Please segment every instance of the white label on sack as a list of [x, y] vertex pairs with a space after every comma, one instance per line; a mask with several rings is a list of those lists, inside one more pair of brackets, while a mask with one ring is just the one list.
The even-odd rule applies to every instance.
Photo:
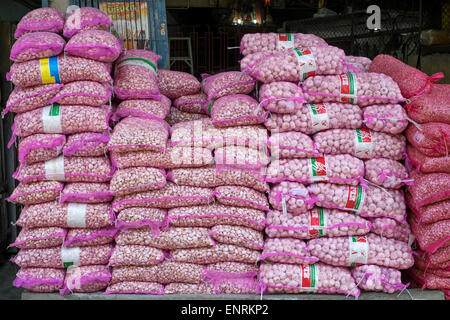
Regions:
[[327, 181], [329, 180], [327, 175], [328, 169], [326, 158], [327, 157], [317, 157], [315, 158], [310, 158], [308, 161], [308, 165], [310, 181], [315, 182], [323, 181]]
[[424, 139], [425, 137], [422, 133], [418, 132], [416, 132], [413, 136], [413, 140], [417, 142], [417, 143], [421, 143]]
[[369, 251], [369, 244], [366, 236], [349, 236], [349, 266], [353, 267], [367, 264]]
[[282, 208], [283, 214], [287, 214], [287, 210], [286, 201], [284, 195], [282, 197]]
[[67, 268], [71, 266], [79, 266], [80, 264], [80, 248], [78, 247], [69, 248], [65, 247], [62, 247], [61, 252], [61, 256], [64, 269], [65, 268]]
[[288, 33], [280, 33], [279, 35], [278, 33], [277, 44], [277, 50], [285, 50], [293, 48], [295, 44], [294, 43], [294, 34]]
[[365, 198], [366, 196], [365, 189], [363, 189], [361, 185], [357, 185], [359, 186], [348, 186], [348, 197], [346, 202], [345, 209], [349, 209], [356, 212], [359, 212], [364, 205]]
[[55, 103], [56, 104], [46, 106], [42, 108], [42, 115], [41, 115], [44, 133], [63, 133], [62, 129], [61, 118], [60, 105]]
[[65, 156], [61, 155], [56, 158], [46, 161], [44, 165], [45, 165], [45, 174], [46, 180], [66, 181], [65, 180], [64, 163], [64, 157]]
[[308, 194], [307, 190], [302, 188], [294, 188], [290, 190], [290, 193], [294, 196], [302, 196], [306, 197]]
[[355, 104], [357, 103], [357, 78], [355, 74], [353, 73], [345, 73], [347, 74], [343, 74], [339, 75], [340, 83], [340, 102]]
[[146, 68], [150, 70], [155, 74], [157, 74], [157, 69], [154, 63], [146, 59], [142, 58], [127, 58], [123, 59], [117, 63], [117, 68], [119, 68], [128, 65], [133, 65], [142, 67]]
[[67, 226], [70, 228], [86, 228], [86, 214], [87, 204], [85, 203], [69, 203], [68, 206], [67, 211], [68, 209], [67, 216]]
[[327, 224], [327, 212], [325, 208], [317, 207], [316, 207], [309, 211], [309, 233], [311, 237], [312, 238], [324, 236], [326, 232]]
[[355, 146], [355, 156], [362, 159], [368, 159], [372, 158], [373, 145], [373, 141], [371, 136], [371, 132], [369, 129], [365, 128], [360, 128], [362, 129], [355, 129], [354, 132], [355, 142], [354, 140]]
[[297, 60], [300, 73], [300, 78], [304, 81], [307, 77], [314, 76], [316, 71], [317, 67], [313, 53], [308, 49], [304, 49], [294, 48], [292, 49]]
[[327, 112], [326, 105], [322, 103], [318, 103], [320, 104], [308, 104], [308, 108], [310, 113], [311, 119], [311, 124], [312, 132], [315, 133], [319, 131], [329, 129], [330, 125], [329, 117]]
[[317, 265], [313, 264], [309, 265], [301, 265], [300, 268], [300, 292], [316, 292], [318, 288], [318, 269]]

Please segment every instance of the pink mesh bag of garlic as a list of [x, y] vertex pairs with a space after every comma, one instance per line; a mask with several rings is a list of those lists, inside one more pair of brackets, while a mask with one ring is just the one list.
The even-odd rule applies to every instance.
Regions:
[[47, 227], [43, 228], [22, 228], [17, 237], [14, 243], [10, 243], [10, 247], [16, 247], [22, 249], [27, 249], [48, 248], [61, 246], [67, 233], [67, 229], [56, 227]]
[[109, 187], [109, 183], [78, 182], [74, 182], [72, 183], [66, 183], [60, 197], [60, 202], [62, 203], [66, 202], [87, 203], [98, 203], [109, 202], [113, 200], [113, 195], [110, 191]]
[[326, 154], [349, 154], [355, 157], [362, 159], [384, 158], [396, 160], [403, 160], [406, 156], [406, 140], [404, 136], [400, 135], [392, 135], [385, 133], [377, 132], [364, 128], [351, 130], [349, 129], [330, 129], [323, 132], [319, 132], [314, 135], [313, 140], [316, 145], [319, 152]]
[[199, 92], [201, 88], [201, 84], [196, 77], [191, 74], [184, 72], [162, 69], [158, 70], [158, 84], [161, 93], [167, 97], [172, 100], [176, 99], [182, 96], [187, 96], [195, 94]]
[[46, 58], [59, 55], [63, 50], [66, 43], [64, 39], [59, 34], [48, 32], [32, 32], [24, 35], [15, 41], [11, 49], [10, 59], [15, 62], [23, 62], [36, 59]]
[[215, 288], [213, 284], [209, 283], [208, 284], [204, 283], [190, 284], [192, 283], [183, 283], [177, 282], [179, 283], [168, 283], [164, 288], [165, 295], [176, 294], [190, 295], [197, 294], [216, 294]]
[[372, 224], [371, 232], [378, 235], [382, 237], [398, 240], [409, 243], [413, 241], [414, 237], [411, 231], [409, 224], [402, 224], [392, 219], [388, 218], [376, 218], [371, 220]]
[[107, 104], [111, 97], [112, 93], [112, 89], [110, 85], [105, 83], [101, 83], [92, 81], [76, 81], [65, 84], [62, 90], [61, 90], [51, 99], [50, 103], [58, 103], [62, 105], [74, 105], [97, 106], [101, 106]]
[[413, 168], [422, 172], [423, 173], [428, 173], [441, 172], [450, 173], [450, 156], [435, 157], [431, 157], [424, 154], [409, 144], [407, 146], [407, 161], [411, 164]]
[[450, 124], [436, 122], [421, 124], [420, 129], [415, 126], [410, 125], [405, 132], [406, 138], [411, 145], [426, 156], [435, 157], [449, 156], [448, 147], [450, 144]]
[[118, 282], [120, 283], [111, 284], [107, 287], [104, 294], [142, 294], [161, 295], [165, 295], [165, 290], [163, 285], [155, 282], [131, 281]]
[[[450, 272], [450, 262], [448, 259], [448, 253], [450, 249], [450, 246], [444, 247], [438, 249], [435, 253], [431, 254], [418, 249], [417, 252], [419, 254], [414, 256], [415, 262], [415, 267], [421, 270], [429, 272], [435, 274], [441, 274]], [[439, 259], [433, 259], [431, 258], [438, 255]]]
[[163, 250], [170, 250], [192, 248], [211, 247], [215, 245], [213, 238], [208, 234], [209, 230], [208, 228], [191, 227], [181, 228], [172, 228], [174, 227], [161, 231], [158, 235], [154, 235], [152, 231], [148, 228], [131, 229], [127, 230], [121, 230], [117, 235], [114, 242], [118, 245], [138, 245], [149, 246]]
[[108, 64], [93, 60], [84, 58], [60, 54], [59, 56], [54, 56], [49, 58], [37, 59], [19, 63], [15, 62], [11, 67], [10, 71], [7, 75], [7, 80], [13, 82], [15, 86], [28, 87], [35, 86], [44, 84], [67, 83], [80, 80], [102, 82], [111, 82], [110, 67]]
[[17, 27], [14, 36], [17, 40], [24, 34], [32, 32], [45, 31], [59, 34], [62, 33], [64, 24], [64, 13], [58, 10], [53, 8], [46, 7], [44, 8], [39, 8], [31, 11], [24, 15], [17, 25]]
[[363, 217], [370, 218], [386, 217], [391, 218], [401, 223], [405, 223], [406, 213], [406, 208], [403, 190], [387, 189], [382, 189], [370, 185], [364, 188], [360, 185], [356, 186], [346, 185], [347, 186], [328, 183], [315, 183], [307, 187], [310, 194], [317, 196], [316, 205], [327, 208], [332, 208], [347, 211], [351, 211]]
[[165, 286], [165, 294], [205, 294], [209, 295], [218, 294], [258, 294], [259, 290], [258, 283], [254, 279], [246, 278], [238, 278], [234, 279], [221, 279], [216, 281], [216, 283], [200, 283], [196, 284], [180, 283], [171, 283]]
[[253, 53], [262, 51], [275, 52], [285, 50], [296, 47], [323, 46], [328, 46], [324, 39], [312, 34], [294, 33], [248, 33], [242, 37], [240, 45], [240, 51], [245, 56]]
[[237, 94], [248, 94], [254, 89], [256, 81], [248, 74], [237, 71], [231, 71], [227, 72], [224, 72], [213, 75], [206, 74], [202, 74], [202, 80], [201, 87], [202, 85], [202, 90], [207, 96], [209, 101], [228, 95]]
[[369, 72], [382, 73], [392, 78], [398, 85], [403, 96], [407, 98], [425, 93], [433, 88], [433, 82], [440, 80], [442, 77], [437, 74], [430, 76], [413, 67], [412, 67], [390, 55], [380, 54], [375, 57], [369, 67]]
[[243, 207], [247, 207], [261, 210], [266, 211], [270, 210], [268, 201], [266, 195], [253, 189], [245, 187], [239, 186], [220, 186], [213, 189], [218, 203], [231, 206]]
[[370, 291], [383, 292], [392, 294], [396, 291], [401, 291], [409, 285], [404, 285], [401, 281], [401, 273], [398, 269], [383, 267], [375, 265], [363, 265], [357, 267], [351, 268], [351, 272], [352, 276], [357, 283], [360, 288], [366, 291]]
[[242, 94], [231, 94], [219, 98], [208, 105], [208, 113], [210, 113], [213, 124], [218, 127], [227, 127], [260, 124], [264, 123], [264, 121], [268, 114], [263, 108], [259, 107], [258, 102], [250, 96]]
[[217, 170], [215, 165], [211, 165], [199, 168], [179, 168], [170, 170], [167, 174], [167, 180], [175, 183], [178, 185], [184, 185], [188, 186], [212, 188], [220, 186], [231, 185], [249, 187], [261, 192], [265, 192], [269, 190], [268, 183], [263, 182], [258, 172], [247, 170]]
[[173, 147], [169, 146], [165, 152], [144, 151], [124, 152], [110, 152], [111, 161], [115, 167], [122, 169], [132, 167], [148, 166], [167, 169], [178, 168], [191, 168], [202, 167], [207, 165], [213, 163], [213, 159], [211, 150], [199, 147]]
[[326, 102], [341, 102], [355, 104], [362, 106], [367, 106], [377, 104], [394, 104], [405, 101], [396, 82], [390, 77], [380, 73], [350, 73], [335, 75], [318, 75], [307, 78], [303, 83], [303, 91], [307, 102], [311, 103]]
[[409, 217], [408, 221], [420, 247], [424, 251], [431, 253], [433, 253], [440, 248], [445, 247], [450, 245], [450, 220], [443, 220], [435, 222], [428, 224], [418, 223], [414, 217]]
[[324, 208], [316, 207], [309, 211], [298, 215], [294, 215], [288, 212], [284, 213], [280, 211], [273, 210], [269, 211], [267, 215], [265, 233], [271, 238], [279, 238], [312, 239], [325, 236], [330, 237], [334, 237], [358, 235], [365, 235], [370, 231], [371, 223], [365, 219], [355, 215], [346, 212], [335, 210], [328, 210]]
[[67, 248], [76, 247], [97, 246], [102, 245], [109, 244], [114, 242], [114, 237], [118, 230], [114, 227], [109, 227], [107, 228], [94, 229], [80, 228], [73, 228], [69, 229], [66, 236], [64, 240], [64, 247], [69, 247]]
[[118, 58], [122, 51], [122, 45], [118, 38], [108, 31], [100, 30], [83, 30], [74, 35], [67, 43], [64, 49], [65, 52], [71, 55], [109, 63], [113, 62]]
[[256, 264], [260, 254], [260, 250], [253, 250], [240, 246], [229, 244], [217, 243], [212, 247], [208, 247], [188, 249], [177, 249], [170, 252], [170, 260], [178, 262], [185, 262], [201, 264], [211, 264], [225, 261], [232, 262], [239, 262], [243, 263]]
[[370, 233], [364, 236], [356, 236], [325, 238], [313, 239], [308, 242], [307, 251], [324, 263], [335, 266], [352, 267], [368, 264], [372, 264], [399, 269], [407, 269], [414, 265], [414, 261], [411, 248], [407, 243], [393, 239], [384, 238], [374, 234]]
[[416, 216], [418, 222], [428, 224], [426, 223], [431, 223], [442, 220], [450, 219], [450, 200], [441, 201], [420, 207], [417, 206], [414, 200], [409, 192], [405, 192], [405, 201], [407, 205], [410, 209], [412, 213]]
[[269, 201], [273, 208], [280, 211], [287, 212], [294, 214], [299, 214], [304, 213], [309, 210], [313, 208], [313, 200], [309, 195], [308, 191], [304, 185], [300, 183], [296, 182], [287, 181], [283, 181], [279, 183], [273, 184], [270, 190], [269, 197]]
[[62, 149], [66, 142], [66, 136], [59, 134], [34, 134], [21, 139], [18, 145], [18, 158], [20, 163], [32, 164], [38, 162], [46, 161], [54, 158], [61, 154]]
[[264, 249], [259, 259], [262, 261], [265, 261], [275, 263], [302, 264], [312, 264], [318, 262], [319, 259], [311, 256], [311, 255], [305, 251], [306, 245], [305, 241], [299, 239], [289, 238], [269, 238], [265, 240]]
[[221, 280], [226, 279], [237, 279], [248, 278], [252, 279], [259, 274], [259, 266], [254, 264], [243, 263], [237, 262], [226, 262], [220, 262], [207, 265], [204, 271], [204, 276], [203, 280], [206, 282], [216, 283]]
[[74, 10], [67, 16], [64, 26], [63, 33], [64, 37], [69, 38], [73, 37], [77, 33], [82, 30], [103, 30], [108, 31], [111, 25], [111, 21], [107, 14], [100, 10], [96, 8], [92, 7], [82, 7]]
[[450, 278], [445, 276], [441, 276], [431, 273], [422, 271], [414, 267], [408, 270], [408, 275], [417, 282], [422, 285], [422, 290], [426, 288], [431, 290], [436, 289], [440, 290], [442, 289], [446, 289], [450, 288]]
[[118, 212], [126, 208], [133, 207], [149, 207], [170, 208], [184, 206], [205, 205], [213, 202], [215, 193], [214, 189], [209, 188], [205, 188], [185, 186], [179, 186], [171, 182], [168, 182], [163, 188], [156, 190], [120, 196], [115, 197], [112, 205], [114, 212]]
[[209, 232], [209, 236], [217, 242], [227, 244], [231, 244], [255, 250], [261, 250], [264, 248], [264, 244], [263, 233], [259, 231], [249, 228], [241, 226], [215, 225]]
[[218, 170], [231, 168], [235, 169], [250, 170], [258, 170], [266, 166], [270, 162], [270, 158], [266, 150], [258, 150], [250, 148], [239, 146], [227, 145], [227, 143], [224, 147], [216, 148], [214, 151], [214, 156], [216, 167]]
[[121, 266], [113, 268], [112, 273], [111, 284], [128, 281], [132, 281], [155, 282], [163, 284], [168, 284], [173, 282], [197, 284], [201, 282], [203, 278], [205, 270], [205, 266], [196, 264], [188, 263], [171, 262], [166, 260], [157, 265], [149, 266]]
[[167, 224], [176, 227], [212, 227], [218, 224], [222, 224], [247, 227], [259, 231], [263, 230], [265, 225], [265, 215], [264, 211], [243, 207], [235, 207], [217, 204], [206, 206], [200, 206], [180, 207], [169, 209], [167, 217]]
[[51, 248], [33, 249], [21, 249], [15, 258], [11, 259], [12, 262], [24, 268], [31, 267], [54, 268], [67, 268], [71, 266], [102, 265], [107, 265], [113, 249], [113, 245], [102, 245], [100, 246], [95, 246], [67, 248], [59, 246]]
[[449, 187], [450, 183], [450, 174], [444, 173], [437, 173], [423, 174], [417, 171], [413, 171], [410, 175], [414, 180], [414, 183], [408, 189], [412, 196], [417, 207], [421, 207], [441, 201], [448, 200], [450, 199], [450, 191]]
[[114, 93], [116, 97], [122, 100], [133, 99], [154, 99], [158, 100], [162, 97], [158, 85], [157, 73], [158, 71], [157, 64], [162, 57], [148, 50], [132, 49], [121, 54], [118, 59], [115, 65], [114, 89]]
[[205, 113], [204, 106], [207, 102], [207, 95], [202, 92], [200, 93], [180, 96], [173, 101], [173, 106], [182, 112], [191, 113], [196, 113], [201, 114]]
[[160, 100], [146, 99], [134, 99], [122, 101], [117, 107], [115, 112], [111, 120], [118, 120], [125, 117], [130, 116], [134, 117], [161, 120], [165, 119], [168, 115], [170, 111], [171, 103], [170, 99], [162, 95]]
[[26, 183], [47, 180], [74, 182], [106, 182], [110, 181], [113, 174], [113, 169], [108, 158], [104, 157], [64, 157], [62, 155], [54, 159], [29, 165], [25, 164], [21, 164], [13, 175], [15, 179]]
[[384, 105], [371, 105], [364, 108], [363, 115], [365, 125], [370, 129], [374, 131], [387, 133], [392, 134], [399, 134], [405, 130], [408, 125], [408, 117], [405, 109], [401, 105], [397, 104], [388, 104]]
[[332, 46], [327, 46], [323, 47], [293, 48], [285, 51], [276, 52], [256, 62], [253, 66], [249, 68], [249, 74], [257, 80], [266, 83], [281, 81], [287, 81], [296, 82], [304, 80], [309, 77], [316, 75], [327, 75], [342, 74], [347, 71], [347, 67], [343, 64], [345, 56], [343, 49]]
[[303, 102], [305, 101], [301, 87], [293, 83], [285, 81], [281, 81], [279, 82], [275, 82], [264, 84], [261, 87], [259, 91], [259, 106], [269, 111], [279, 113], [286, 113], [291, 114], [295, 112], [303, 107]]
[[137, 228], [141, 228], [148, 227], [152, 231], [154, 235], [158, 235], [161, 229], [167, 226], [166, 219], [167, 211], [163, 209], [155, 208], [132, 207], [121, 210], [116, 217], [116, 228], [122, 230]]
[[31, 292], [38, 292], [45, 293], [56, 292], [63, 287], [66, 271], [65, 269], [47, 268], [22, 268], [17, 272], [16, 277], [13, 282], [13, 286], [24, 289]]
[[115, 126], [108, 143], [108, 150], [113, 150], [118, 152], [141, 151], [147, 150], [163, 152], [166, 148], [167, 140], [169, 136], [169, 125], [163, 121], [133, 117], [127, 117], [123, 119]]
[[160, 189], [166, 185], [166, 174], [163, 169], [148, 167], [133, 167], [129, 168], [116, 170], [110, 182], [110, 192], [116, 196], [148, 191]]
[[10, 94], [6, 103], [6, 107], [1, 114], [5, 115], [8, 112], [22, 113], [25, 112], [49, 105], [52, 98], [62, 89], [64, 85], [55, 83], [51, 84], [39, 85], [25, 88], [16, 86]]
[[14, 190], [11, 195], [7, 200], [11, 202], [20, 203], [26, 205], [35, 204], [52, 201], [57, 199], [63, 189], [64, 185], [63, 183], [56, 181], [38, 181], [40, 182], [24, 183], [20, 183]]
[[[170, 111], [169, 115], [165, 118], [165, 120], [170, 126], [174, 126], [178, 123], [197, 120], [201, 119], [205, 119], [209, 118], [208, 115], [204, 114], [204, 111], [201, 111], [201, 113], [195, 113], [183, 111], [179, 110], [174, 104], [174, 108], [171, 108]], [[199, 104], [198, 107], [203, 107]]]
[[109, 261], [108, 266], [116, 267], [117, 266], [149, 266], [154, 265], [160, 263], [164, 260], [164, 254], [162, 250], [148, 246], [142, 245], [121, 245], [119, 244], [115, 246], [114, 251]]
[[324, 263], [306, 264], [301, 265], [277, 263], [262, 263], [260, 267], [260, 279], [262, 292], [270, 294], [283, 293], [327, 293], [331, 294], [335, 293], [351, 295], [357, 297], [359, 296], [360, 292], [348, 268], [330, 266]]
[[61, 106], [57, 104], [53, 104], [46, 107], [19, 114], [15, 118], [13, 126], [13, 134], [22, 138], [33, 134], [42, 133], [55, 133], [70, 134], [82, 132], [103, 132], [109, 130], [109, 124], [110, 110], [108, 106], [100, 107], [102, 108], [83, 106], [67, 105]]
[[71, 293], [85, 293], [96, 292], [104, 290], [108, 285], [110, 281], [111, 277], [111, 273], [109, 270], [109, 268], [103, 265], [93, 265], [89, 266], [72, 267], [67, 269], [66, 276], [64, 282], [64, 287], [60, 291], [60, 295], [65, 295]]
[[373, 183], [382, 187], [387, 188], [398, 189], [404, 185], [409, 185], [413, 184], [413, 179], [409, 179], [408, 173], [404, 165], [397, 161], [389, 159], [382, 158], [373, 159], [364, 161], [365, 171], [364, 178]]
[[307, 158], [316, 157], [322, 156], [316, 149], [311, 138], [305, 134], [298, 132], [284, 132], [278, 133], [272, 132], [267, 142], [269, 147], [271, 156], [275, 159]]
[[55, 201], [38, 204], [25, 206], [20, 215], [16, 225], [26, 228], [54, 227], [69, 228], [104, 228], [114, 224], [113, 216], [110, 215], [111, 205], [107, 203], [92, 204], [72, 203], [61, 204]]
[[314, 104], [306, 104], [301, 108], [290, 114], [286, 114], [272, 113], [267, 119], [264, 124], [271, 132], [286, 132], [295, 131], [307, 134], [311, 134], [329, 129], [354, 129], [362, 127], [362, 112], [359, 106], [345, 103], [316, 103]]
[[370, 65], [372, 61], [369, 58], [360, 56], [346, 56], [345, 59], [345, 64], [347, 64], [348, 69], [349, 69], [355, 72], [368, 72], [369, 68]]
[[102, 156], [106, 154], [107, 143], [109, 142], [111, 136], [101, 133], [87, 132], [85, 133], [77, 133], [67, 136], [67, 141], [63, 148], [63, 154], [66, 156], [87, 157], [91, 157]]
[[284, 181], [291, 181], [305, 183], [323, 182], [325, 181], [330, 183], [356, 185], [360, 182], [364, 174], [364, 161], [347, 154], [340, 155], [327, 155], [323, 157], [317, 157], [305, 159], [285, 159], [272, 161], [268, 167], [267, 173], [265, 181], [273, 183]]
[[408, 113], [408, 116], [414, 121], [419, 123], [440, 122], [450, 124], [450, 111], [448, 107], [448, 95], [443, 95], [439, 94], [429, 93], [414, 98], [409, 101], [404, 105]]

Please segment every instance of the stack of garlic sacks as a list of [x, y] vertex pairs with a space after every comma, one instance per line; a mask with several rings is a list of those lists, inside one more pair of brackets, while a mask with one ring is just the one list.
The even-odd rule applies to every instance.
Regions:
[[18, 147], [20, 165], [13, 177], [20, 182], [8, 200], [25, 205], [16, 224], [22, 228], [13, 246], [19, 247], [20, 251], [13, 261], [21, 267], [14, 282], [16, 286], [37, 292], [54, 292], [60, 290], [61, 295], [73, 292], [90, 292], [102, 290], [107, 286], [111, 276], [107, 266], [113, 247], [115, 228], [110, 214], [112, 197], [108, 185], [114, 171], [105, 150], [109, 139], [112, 89], [111, 64], [118, 57], [122, 50], [119, 40], [107, 31], [110, 27], [110, 18], [99, 10], [92, 8], [77, 9], [65, 17], [63, 13], [51, 8], [42, 8], [30, 12], [20, 21], [15, 35], [17, 39], [11, 50], [11, 58], [15, 61], [8, 76], [16, 87], [9, 97], [7, 110], [17, 113], [12, 132], [21, 138]]
[[271, 185], [269, 199], [272, 209], [266, 216], [266, 238], [260, 271], [261, 292], [272, 293], [322, 292], [358, 296], [361, 290], [392, 292], [404, 288], [399, 270], [411, 267], [413, 260], [403, 192], [400, 188], [411, 181], [403, 164], [398, 161], [405, 158], [405, 137], [400, 134], [408, 125], [406, 113], [399, 103], [404, 100], [396, 83], [385, 75], [366, 72], [371, 60], [361, 57], [346, 57], [341, 49], [327, 45], [322, 39], [313, 35], [297, 34], [246, 34], [241, 41], [241, 51], [245, 56], [241, 61], [241, 70], [263, 83], [259, 91], [260, 105], [271, 113], [264, 124], [271, 132], [268, 142], [272, 158], [265, 178]]
[[439, 73], [430, 76], [390, 56], [378, 55], [374, 60], [370, 68], [376, 72], [381, 72], [393, 77], [398, 83], [402, 93], [408, 100], [405, 105], [409, 118], [415, 123], [410, 123], [405, 133], [408, 141], [407, 150], [407, 162], [410, 175], [414, 180], [414, 184], [408, 187], [406, 195], [406, 202], [410, 210], [408, 218], [412, 231], [416, 238], [419, 249], [415, 258], [415, 265], [408, 272], [412, 279], [425, 288], [443, 290], [448, 300], [450, 285], [449, 263], [450, 251], [450, 194], [449, 190], [450, 178], [450, 158], [448, 152], [448, 146], [450, 142], [450, 110], [449, 105], [450, 85], [432, 83], [441, 79], [443, 75]]

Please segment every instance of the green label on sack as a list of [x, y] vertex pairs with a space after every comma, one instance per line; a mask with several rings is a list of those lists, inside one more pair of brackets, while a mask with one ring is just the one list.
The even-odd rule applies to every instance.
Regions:
[[348, 198], [345, 207], [347, 209], [351, 209], [355, 211], [359, 211], [361, 208], [364, 202], [365, 198], [365, 190], [359, 185], [357, 186], [349, 186], [348, 189]]
[[59, 116], [60, 114], [60, 105], [56, 103], [54, 103], [51, 107], [49, 112], [49, 116]]
[[127, 65], [135, 65], [144, 67], [152, 71], [156, 74], [157, 72], [157, 68], [154, 63], [146, 59], [142, 58], [134, 57], [129, 57], [131, 58], [127, 58], [123, 59], [117, 63], [117, 68]]
[[73, 262], [63, 262], [64, 269], [65, 268], [67, 268], [73, 265]]
[[213, 101], [211, 101], [208, 107], [208, 112], [210, 115], [212, 107], [215, 101], [214, 99]]

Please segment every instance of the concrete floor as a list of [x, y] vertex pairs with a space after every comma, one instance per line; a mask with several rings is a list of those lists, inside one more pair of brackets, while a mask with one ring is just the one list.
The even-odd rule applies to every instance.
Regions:
[[18, 266], [9, 261], [10, 256], [2, 257], [0, 261], [0, 300], [20, 300], [23, 289], [14, 287], [12, 284], [15, 278], [15, 276], [19, 268]]

